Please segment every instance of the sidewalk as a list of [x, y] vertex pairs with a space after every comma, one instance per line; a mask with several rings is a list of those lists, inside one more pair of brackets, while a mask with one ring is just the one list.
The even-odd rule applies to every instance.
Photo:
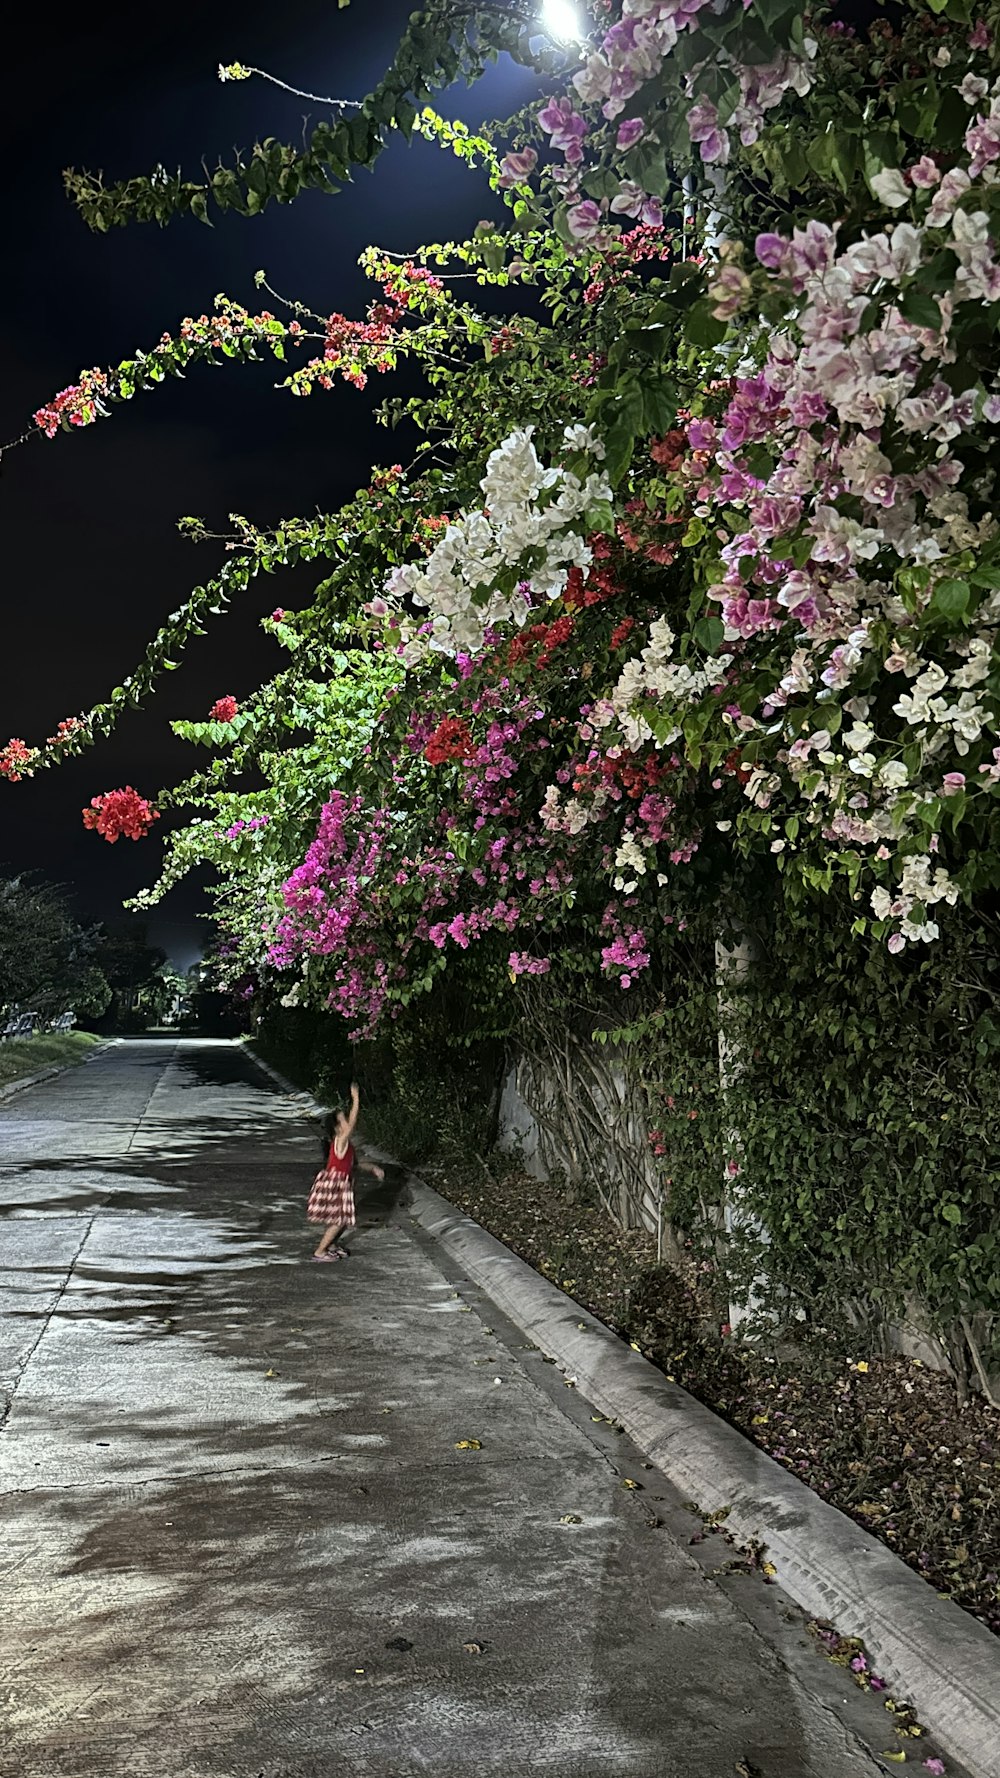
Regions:
[[455, 1291], [456, 1265], [401, 1209], [392, 1182], [365, 1200], [350, 1262], [314, 1267], [302, 1207], [317, 1156], [315, 1132], [234, 1045], [135, 1040], [0, 1107], [0, 1379], [7, 1418], [1, 1439], [3, 1778], [436, 1778], [618, 1778], [862, 1778], [885, 1767], [864, 1746], [893, 1747], [891, 1725], [873, 1699], [838, 1702], [849, 1687], [820, 1657], [780, 1656], [684, 1548], [684, 1517], [668, 1487], [483, 1297]]

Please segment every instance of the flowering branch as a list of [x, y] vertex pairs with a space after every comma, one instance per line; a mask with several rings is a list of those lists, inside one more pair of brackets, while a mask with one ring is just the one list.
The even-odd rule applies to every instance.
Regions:
[[184, 213], [208, 223], [210, 206], [248, 216], [260, 214], [271, 202], [290, 203], [305, 190], [318, 189], [332, 195], [349, 180], [352, 168], [373, 166], [394, 129], [408, 140], [416, 124], [418, 109], [433, 93], [461, 79], [472, 85], [493, 55], [503, 53], [547, 73], [566, 64], [563, 52], [535, 48], [527, 14], [477, 5], [465, 7], [448, 0], [432, 0], [414, 14], [400, 42], [394, 62], [376, 88], [359, 105], [351, 117], [318, 124], [303, 151], [270, 138], [256, 144], [249, 155], [238, 154], [232, 167], [220, 165], [207, 182], [189, 181], [159, 165], [150, 174], [105, 187], [102, 176], [70, 169], [64, 175], [66, 190], [90, 228], [100, 232], [136, 221], [164, 224]]
[[362, 101], [322, 96], [307, 92], [290, 85], [278, 77], [264, 70], [236, 62], [228, 65], [219, 64], [218, 77], [221, 82], [246, 80], [254, 76], [261, 78], [299, 98], [341, 109], [361, 109]]

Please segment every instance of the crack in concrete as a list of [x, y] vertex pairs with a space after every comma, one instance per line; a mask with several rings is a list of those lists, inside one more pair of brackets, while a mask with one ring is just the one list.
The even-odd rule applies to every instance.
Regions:
[[[33, 1360], [60, 1306], [72, 1280], [74, 1272], [99, 1217], [107, 1209], [115, 1194], [112, 1186], [94, 1207], [81, 1240], [71, 1261], [50, 1309], [43, 1319], [36, 1338], [22, 1358], [17, 1361], [17, 1370], [9, 1394], [5, 1393], [0, 1419], [0, 1435], [6, 1430], [18, 1394]], [[145, 1103], [135, 1120], [124, 1152], [128, 1153], [140, 1130], [153, 1098], [163, 1083], [176, 1058], [177, 1048], [175, 1043], [149, 1094]]]
[[[105, 1479], [75, 1482], [59, 1479], [24, 1488], [0, 1489], [0, 1501], [36, 1494], [99, 1491], [110, 1489], [147, 1487], [159, 1482], [167, 1483], [239, 1475], [266, 1475], [311, 1469], [332, 1463], [348, 1464], [357, 1456], [355, 1450], [301, 1458], [289, 1462], [239, 1465], [222, 1468], [210, 1466], [192, 1471], [170, 1471], [143, 1478], [110, 1476]], [[352, 1486], [367, 1495], [379, 1477], [390, 1469], [397, 1478], [404, 1473], [417, 1476], [438, 1474], [443, 1469], [461, 1475], [467, 1466], [465, 1460], [416, 1463], [402, 1454], [395, 1457], [384, 1457], [381, 1471], [357, 1471]], [[492, 1455], [491, 1470], [555, 1467], [561, 1477], [567, 1473], [567, 1458], [554, 1453], [536, 1454], [520, 1452], [506, 1457]]]
[[145, 1103], [136, 1120], [124, 1152], [129, 1153], [145, 1119], [155, 1096], [164, 1085], [176, 1064], [178, 1044], [174, 1042], [164, 1064], [152, 1087]]
[[[810, 1691], [808, 1695], [810, 1705], [825, 1717], [845, 1753], [855, 1758], [859, 1749], [864, 1754], [867, 1768], [874, 1773], [884, 1773], [885, 1767], [876, 1750], [875, 1741], [882, 1738], [871, 1734], [870, 1743], [866, 1744], [858, 1735], [853, 1733], [832, 1704]], [[779, 1663], [796, 1689], [804, 1693], [806, 1689], [801, 1679], [778, 1653]], [[960, 1770], [952, 1763], [953, 1778], [960, 1778]], [[887, 1737], [891, 1737], [892, 1732], [891, 1725], [887, 1732]]]
[[177, 1472], [173, 1471], [142, 1478], [113, 1477], [99, 1481], [68, 1482], [63, 1480], [40, 1483], [36, 1486], [0, 1491], [0, 1501], [45, 1494], [88, 1493], [100, 1494], [112, 1490], [133, 1490], [157, 1485], [238, 1476], [268, 1475], [317, 1468], [327, 1464], [350, 1461], [350, 1453], [337, 1453], [309, 1459], [299, 1459], [290, 1463], [246, 1465], [236, 1465], [224, 1468], [216, 1467]]
[[67, 1290], [78, 1262], [103, 1206], [98, 1206], [90, 1218], [81, 1240], [68, 1268], [49, 1311], [42, 1321], [37, 1336], [23, 1357], [17, 1361], [18, 1368], [9, 1396], [5, 1401], [0, 1423], [0, 1435], [5, 1431], [20, 1388], [36, 1353]]

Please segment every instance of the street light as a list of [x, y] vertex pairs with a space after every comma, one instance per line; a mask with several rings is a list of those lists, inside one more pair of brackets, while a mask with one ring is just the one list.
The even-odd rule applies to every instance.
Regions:
[[582, 41], [584, 35], [577, 6], [570, 0], [544, 0], [542, 11], [542, 23], [546, 32], [554, 41], [565, 44]]

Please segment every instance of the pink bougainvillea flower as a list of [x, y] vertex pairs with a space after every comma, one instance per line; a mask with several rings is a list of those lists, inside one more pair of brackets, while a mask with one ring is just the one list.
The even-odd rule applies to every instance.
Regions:
[[633, 218], [638, 217], [647, 201], [647, 195], [642, 187], [632, 180], [627, 180], [622, 182], [616, 195], [611, 201], [610, 209], [614, 213], [621, 213]]
[[98, 399], [107, 386], [107, 377], [101, 370], [84, 371], [80, 384], [72, 385], [61, 391], [48, 403], [33, 414], [33, 422], [49, 440], [65, 425], [80, 427], [88, 425], [97, 419], [99, 412]]
[[944, 1763], [940, 1758], [932, 1756], [926, 1759], [923, 1763], [925, 1769], [941, 1778], [946, 1769]]
[[575, 110], [573, 103], [569, 98], [553, 99], [538, 113], [538, 122], [543, 131], [551, 136], [553, 147], [563, 152], [567, 159], [580, 159], [579, 145], [588, 132], [588, 126], [583, 116]]
[[533, 957], [527, 953], [511, 952], [508, 959], [508, 967], [512, 976], [527, 974], [539, 975], [548, 973], [551, 968], [551, 962], [549, 958], [541, 957]]
[[514, 185], [527, 179], [537, 166], [538, 156], [534, 149], [528, 148], [522, 151], [510, 151], [501, 162], [501, 175], [498, 182], [501, 189], [509, 189]]
[[633, 146], [643, 135], [645, 127], [643, 120], [636, 118], [624, 120], [620, 123], [617, 134], [616, 145], [619, 150], [626, 150]]
[[22, 778], [31, 774], [38, 749], [30, 748], [21, 738], [12, 738], [0, 751], [0, 775], [13, 783], [20, 782]]
[[755, 242], [755, 255], [760, 264], [770, 270], [779, 272], [783, 270], [790, 255], [790, 242], [779, 234], [772, 232], [762, 232], [757, 235]]
[[600, 207], [595, 200], [585, 199], [568, 210], [568, 224], [570, 232], [574, 239], [583, 242], [592, 242], [597, 240], [603, 231], [603, 219]]
[[214, 703], [209, 712], [209, 720], [225, 723], [231, 722], [237, 714], [239, 708], [237, 700], [232, 695], [227, 695], [220, 698]]
[[941, 173], [935, 161], [929, 155], [925, 155], [908, 170], [907, 175], [915, 188], [920, 189], [930, 189], [941, 182]]
[[729, 158], [730, 140], [726, 130], [720, 126], [718, 112], [715, 106], [702, 98], [692, 106], [687, 115], [688, 130], [692, 143], [699, 145], [701, 159], [708, 164], [717, 163], [725, 165]]
[[97, 832], [112, 845], [123, 835], [135, 841], [144, 838], [159, 815], [148, 799], [144, 798], [130, 785], [93, 798], [90, 805], [82, 811], [84, 826]]

